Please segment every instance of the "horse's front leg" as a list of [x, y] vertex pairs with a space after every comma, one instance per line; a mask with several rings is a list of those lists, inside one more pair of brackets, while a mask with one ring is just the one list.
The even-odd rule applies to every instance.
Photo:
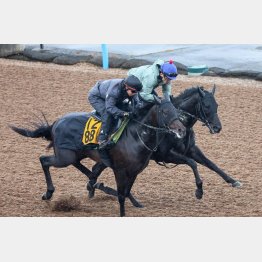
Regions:
[[242, 185], [240, 182], [234, 179], [229, 176], [219, 168], [210, 160], [205, 156], [199, 148], [196, 145], [191, 148], [190, 149], [188, 153], [189, 156], [199, 163], [205, 166], [211, 170], [215, 172], [223, 178], [226, 182], [231, 184], [234, 187], [241, 187]]
[[203, 183], [201, 179], [198, 171], [196, 162], [192, 159], [184, 155], [178, 153], [173, 150], [171, 150], [165, 160], [165, 162], [169, 163], [180, 164], [185, 164], [191, 167], [195, 177], [195, 181], [197, 188], [195, 192], [195, 195], [197, 199], [201, 199], [203, 196]]
[[114, 170], [115, 178], [117, 186], [117, 191], [118, 199], [120, 207], [120, 215], [121, 217], [125, 216], [125, 199], [127, 195], [128, 181], [127, 174], [125, 170]]
[[[120, 206], [120, 217], [125, 216], [125, 198], [128, 196], [132, 203], [138, 207], [143, 207], [142, 205], [133, 198], [133, 195], [130, 199], [130, 192], [137, 175], [126, 176], [126, 174], [122, 174], [122, 176], [119, 180], [119, 176], [116, 176], [118, 198]], [[121, 177], [121, 174], [120, 175]], [[135, 202], [132, 202], [133, 201]]]

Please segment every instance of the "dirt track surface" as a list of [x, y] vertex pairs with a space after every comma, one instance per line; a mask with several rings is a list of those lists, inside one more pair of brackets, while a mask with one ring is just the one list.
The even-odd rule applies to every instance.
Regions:
[[[87, 180], [80, 172], [73, 167], [59, 169], [51, 168], [51, 173], [56, 190], [51, 201], [44, 201], [40, 198], [46, 190], [46, 183], [39, 159], [40, 155], [52, 154], [52, 150], [46, 151], [47, 141], [22, 137], [9, 129], [8, 124], [26, 127], [32, 121], [37, 120], [36, 115], [41, 117], [40, 110], [44, 112], [50, 124], [65, 113], [77, 111], [90, 111], [91, 107], [87, 103], [86, 96], [89, 89], [100, 79], [121, 78], [126, 76], [126, 70], [112, 69], [105, 71], [95, 66], [88, 64], [80, 64], [73, 66], [65, 66], [36, 62], [29, 62], [0, 59], [1, 116], [0, 127], [0, 137], [1, 141], [0, 154], [0, 216], [119, 216], [119, 207], [117, 199], [97, 190], [94, 199], [87, 199], [86, 184]], [[177, 95], [185, 89], [199, 84], [210, 90], [214, 82], [218, 87], [216, 94], [216, 99], [219, 105], [219, 116], [223, 126], [221, 133], [216, 135], [211, 135], [207, 128], [198, 123], [195, 126], [196, 140], [198, 145], [204, 153], [229, 175], [243, 183], [242, 189], [233, 188], [225, 182], [214, 172], [204, 167], [198, 166], [203, 183], [204, 195], [202, 200], [196, 200], [195, 195], [195, 180], [192, 170], [187, 166], [179, 166], [174, 169], [166, 169], [152, 162], [138, 177], [132, 189], [133, 194], [145, 207], [141, 209], [134, 208], [126, 199], [126, 216], [195, 216], [262, 216], [262, 158], [261, 154], [262, 136], [262, 123], [261, 119], [262, 104], [262, 83], [257, 81], [225, 78], [201, 77], [190, 77], [181, 75], [173, 83], [173, 94]], [[72, 196], [80, 203], [78, 209], [70, 212], [58, 211], [53, 211], [53, 204]], [[115, 188], [114, 174], [108, 168], [98, 180]], [[85, 159], [82, 163], [89, 167], [95, 162]]]

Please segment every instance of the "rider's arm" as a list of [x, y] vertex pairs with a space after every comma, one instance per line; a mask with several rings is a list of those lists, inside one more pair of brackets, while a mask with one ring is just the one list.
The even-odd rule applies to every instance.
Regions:
[[125, 111], [119, 109], [116, 105], [117, 101], [116, 97], [112, 96], [113, 95], [108, 95], [106, 98], [105, 103], [107, 112], [112, 115], [116, 118], [118, 117], [122, 117], [124, 115]]
[[166, 100], [170, 101], [171, 89], [171, 85], [170, 83], [168, 84], [163, 84], [162, 87], [162, 91], [163, 95]]
[[142, 83], [143, 87], [141, 91], [139, 93], [140, 97], [144, 100], [148, 102], [154, 102], [154, 97], [152, 93], [154, 89], [157, 85], [157, 77], [153, 75], [149, 76], [146, 76], [140, 80]]

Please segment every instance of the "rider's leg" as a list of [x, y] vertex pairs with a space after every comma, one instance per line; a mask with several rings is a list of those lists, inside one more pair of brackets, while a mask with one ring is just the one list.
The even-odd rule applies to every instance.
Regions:
[[98, 140], [99, 145], [101, 145], [107, 142], [107, 140], [108, 140], [111, 128], [113, 119], [112, 115], [111, 115], [106, 112], [101, 116], [102, 124], [100, 134]]

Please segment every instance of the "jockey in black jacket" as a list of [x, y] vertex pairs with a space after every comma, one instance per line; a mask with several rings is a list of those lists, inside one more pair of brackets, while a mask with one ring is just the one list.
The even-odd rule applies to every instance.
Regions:
[[112, 79], [108, 80], [98, 81], [92, 89], [88, 92], [88, 99], [93, 108], [98, 112], [101, 117], [102, 123], [101, 131], [98, 140], [101, 149], [107, 141], [110, 134], [111, 128], [112, 130], [113, 121], [122, 117], [130, 115], [130, 113], [121, 109], [125, 100], [131, 100], [137, 92], [141, 91], [142, 87], [142, 84], [138, 78], [132, 75], [131, 75], [124, 79]]

